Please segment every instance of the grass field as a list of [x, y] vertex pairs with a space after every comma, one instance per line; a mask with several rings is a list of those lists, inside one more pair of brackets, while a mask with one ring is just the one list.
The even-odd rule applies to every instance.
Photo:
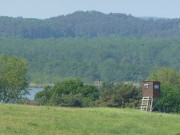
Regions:
[[138, 110], [128, 109], [104, 108], [72, 108], [50, 107], [29, 106], [6, 104], [0, 104], [0, 135], [180, 135], [180, 115], [172, 114], [154, 113], [142, 112]]

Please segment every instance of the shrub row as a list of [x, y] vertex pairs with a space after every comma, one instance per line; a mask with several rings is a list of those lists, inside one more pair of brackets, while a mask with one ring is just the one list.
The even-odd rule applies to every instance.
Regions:
[[44, 90], [40, 92], [35, 95], [35, 101], [40, 105], [65, 106], [63, 107], [90, 107], [94, 106], [113, 107], [134, 107], [132, 108], [138, 107], [140, 99], [141, 99], [141, 94], [140, 89], [136, 87], [131, 84], [117, 83], [105, 83], [105, 82], [99, 87], [94, 86], [85, 84], [82, 80], [78, 79], [73, 79], [75, 80], [69, 80], [61, 82], [55, 83], [57, 84], [53, 87], [48, 86], [44, 87]]

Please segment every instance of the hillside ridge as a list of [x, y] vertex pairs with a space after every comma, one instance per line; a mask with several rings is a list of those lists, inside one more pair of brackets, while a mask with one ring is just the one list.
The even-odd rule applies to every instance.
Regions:
[[144, 19], [120, 13], [113, 13], [105, 14], [100, 12], [94, 11], [77, 11], [67, 15], [63, 15], [46, 19], [25, 18], [19, 17], [14, 18], [10, 17], [0, 17], [0, 35], [7, 36], [11, 36], [27, 38], [31, 39], [42, 38], [47, 38], [52, 37], [56, 38], [65, 37], [99, 37], [104, 36], [117, 35], [126, 37], [138, 35], [140, 36], [157, 37], [177, 37], [179, 34], [180, 19], [164, 19], [160, 18], [154, 19], [153, 18], [149, 19]]

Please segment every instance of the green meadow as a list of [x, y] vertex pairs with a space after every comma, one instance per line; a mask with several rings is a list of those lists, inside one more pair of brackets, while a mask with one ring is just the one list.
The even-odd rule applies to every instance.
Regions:
[[0, 135], [180, 135], [180, 115], [175, 114], [155, 113], [143, 112], [139, 110], [132, 109], [110, 108], [69, 108], [55, 107], [33, 106], [20, 105], [8, 104], [0, 104]]

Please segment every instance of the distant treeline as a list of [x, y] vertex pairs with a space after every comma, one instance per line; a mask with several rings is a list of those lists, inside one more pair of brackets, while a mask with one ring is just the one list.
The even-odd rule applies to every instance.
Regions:
[[154, 38], [137, 36], [131, 37], [110, 36], [106, 37], [86, 38], [85, 37], [67, 38], [59, 38], [37, 39], [32, 40], [28, 39], [0, 37], [0, 54], [6, 54], [13, 55], [26, 58], [29, 62], [29, 70], [28, 68], [29, 78], [30, 82], [39, 83], [56, 83], [57, 81], [61, 81], [65, 79], [82, 78], [86, 82], [90, 83], [96, 81], [105, 81], [109, 82], [113, 81], [117, 82], [126, 81], [132, 81], [136, 82], [144, 80], [149, 74], [149, 70], [153, 70], [159, 67], [172, 67], [177, 70], [180, 70], [180, 65], [179, 61], [180, 59], [180, 39], [162, 38]]
[[127, 37], [128, 36], [133, 36], [137, 35], [142, 36], [142, 35], [152, 37], [174, 37], [178, 38], [180, 34], [179, 28], [180, 24], [180, 19], [145, 19], [134, 17], [130, 15], [120, 14], [122, 13], [116, 13], [104, 14], [100, 12], [92, 11], [82, 12], [84, 11], [78, 11], [71, 14], [64, 16], [60, 16], [42, 20], [40, 19], [26, 18], [16, 17], [18, 18], [6, 17], [0, 17], [0, 35], [11, 36], [15, 36], [17, 37], [33, 39], [38, 38], [48, 38], [52, 37], [56, 38], [63, 37], [94, 37], [114, 35], [123, 36]]

